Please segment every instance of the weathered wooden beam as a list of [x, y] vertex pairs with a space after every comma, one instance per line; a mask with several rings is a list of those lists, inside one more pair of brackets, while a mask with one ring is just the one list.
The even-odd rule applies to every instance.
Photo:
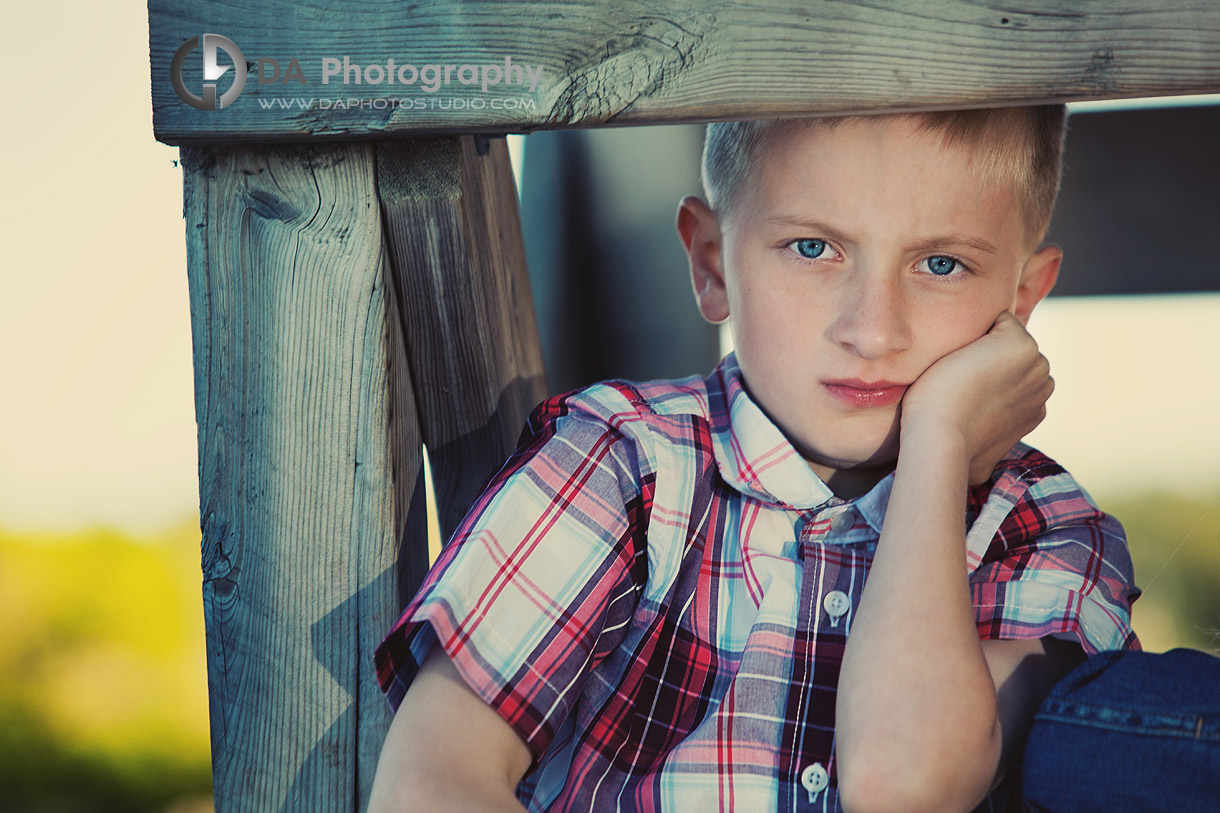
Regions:
[[377, 181], [391, 258], [402, 299], [408, 351], [416, 382], [424, 441], [428, 446], [442, 537], [447, 540], [484, 483], [515, 446], [529, 410], [546, 396], [546, 384], [521, 236], [515, 190], [505, 139], [464, 136], [377, 142]]
[[[392, 133], [526, 132], [539, 129], [680, 122], [822, 113], [981, 106], [1220, 91], [1220, 4], [1207, 0], [1076, 2], [1072, 0], [903, 0], [883, 4], [812, 0], [773, 0], [764, 3], [612, 0], [502, 3], [495, 0], [403, 0], [379, 3], [272, 0], [257, 4], [149, 0], [154, 133], [167, 144], [214, 140], [368, 136]], [[222, 109], [195, 109], [176, 93], [172, 68], [180, 50], [181, 89], [207, 107], [209, 83], [221, 103], [238, 73], [246, 72], [245, 88]], [[208, 53], [219, 67], [241, 63], [218, 77], [202, 75]], [[190, 40], [211, 33], [231, 40], [233, 56], [216, 43]]]
[[426, 565], [419, 426], [404, 342], [376, 198], [374, 144], [193, 148], [182, 150], [199, 449], [204, 603], [209, 675], [214, 786], [217, 810], [282, 810], [343, 811], [363, 809], [390, 714], [375, 682], [371, 653], [400, 609], [395, 571], [399, 547], [407, 548], [403, 564], [414, 580]]
[[504, 140], [469, 137], [337, 144], [187, 147], [182, 152], [199, 440], [204, 609], [207, 640], [215, 800], [218, 810], [363, 810], [390, 717], [376, 682], [371, 653], [428, 569], [421, 441], [431, 446], [443, 529], [448, 535], [484, 480], [513, 448], [528, 409], [546, 394], [517, 216], [515, 190]]

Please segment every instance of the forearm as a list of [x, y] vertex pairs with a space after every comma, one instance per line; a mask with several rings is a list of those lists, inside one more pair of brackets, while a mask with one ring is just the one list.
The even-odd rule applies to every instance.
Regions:
[[989, 790], [998, 766], [1001, 744], [994, 685], [978, 638], [965, 570], [964, 508], [969, 463], [964, 440], [947, 431], [904, 437], [884, 526], [870, 573], [848, 640], [839, 685], [836, 732], [838, 770], [845, 803], [863, 809], [968, 809]]
[[[513, 793], [511, 786], [487, 775], [478, 761], [445, 748], [443, 738], [429, 742], [414, 743], [415, 747], [395, 748], [387, 741], [375, 778], [368, 809], [372, 813], [408, 813], [413, 810], [422, 813], [463, 813], [467, 811], [498, 811], [502, 813], [521, 813], [524, 809]], [[449, 755], [441, 757], [436, 751]]]
[[370, 813], [406, 813], [413, 811], [432, 813], [479, 811], [501, 811], [505, 813], [521, 813], [525, 809], [510, 791], [484, 783], [471, 782], [470, 777], [459, 770], [428, 772], [422, 766], [395, 774], [377, 773], [369, 807]]
[[513, 791], [532, 761], [526, 745], [499, 716], [466, 686], [450, 659], [437, 648], [429, 655], [391, 723], [379, 760], [369, 802], [370, 813], [400, 813], [404, 811], [499, 811], [520, 813], [523, 809]]

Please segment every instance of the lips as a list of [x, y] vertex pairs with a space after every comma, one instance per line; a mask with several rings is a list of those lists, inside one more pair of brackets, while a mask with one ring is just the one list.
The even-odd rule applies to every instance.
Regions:
[[908, 385], [885, 381], [869, 382], [854, 379], [846, 380], [824, 381], [823, 385], [831, 395], [847, 406], [859, 408], [887, 407], [898, 403], [906, 392]]

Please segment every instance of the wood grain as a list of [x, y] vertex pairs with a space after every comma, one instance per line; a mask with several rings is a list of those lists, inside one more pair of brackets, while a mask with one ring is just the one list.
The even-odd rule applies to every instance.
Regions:
[[424, 547], [422, 494], [418, 426], [404, 347], [376, 202], [373, 145], [183, 149], [185, 205], [199, 448], [204, 606], [208, 657], [214, 787], [217, 810], [363, 810], [390, 714], [373, 676], [372, 651], [400, 609], [395, 566], [398, 547]]
[[377, 182], [388, 243], [399, 291], [424, 440], [429, 450], [442, 538], [447, 540], [487, 479], [515, 446], [529, 410], [547, 394], [521, 235], [512, 172], [504, 139], [464, 136], [385, 141], [377, 143]]
[[[216, 140], [362, 136], [392, 133], [528, 132], [532, 130], [867, 111], [950, 108], [1220, 91], [1220, 4], [1207, 0], [1079, 2], [1075, 0], [901, 0], [894, 3], [782, 0], [761, 3], [612, 0], [501, 3], [494, 0], [419, 0], [376, 3], [270, 0], [257, 4], [149, 0], [154, 134], [167, 143]], [[171, 57], [187, 39], [205, 32], [220, 33], [236, 42], [252, 69], [245, 91], [231, 106], [219, 111], [198, 111], [178, 99], [170, 80]], [[362, 84], [322, 83], [322, 59], [347, 57], [352, 64], [442, 65], [521, 63], [542, 69], [537, 87], [463, 85], [456, 71], [432, 94], [412, 85]], [[259, 83], [254, 69], [262, 58], [276, 59], [285, 69], [297, 58], [305, 81]], [[184, 83], [200, 93], [202, 53], [198, 48], [185, 59]], [[221, 93], [230, 86], [232, 71], [217, 82]], [[334, 100], [356, 99], [355, 108], [334, 106]], [[384, 108], [361, 107], [388, 98]]]

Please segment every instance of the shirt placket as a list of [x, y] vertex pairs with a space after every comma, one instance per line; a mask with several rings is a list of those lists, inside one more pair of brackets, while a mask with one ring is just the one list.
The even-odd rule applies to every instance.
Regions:
[[842, 544], [859, 516], [853, 507], [836, 498], [800, 517], [794, 527], [803, 564], [797, 629], [794, 638], [793, 671], [788, 698], [784, 740], [782, 750], [784, 787], [791, 789], [788, 800], [780, 802], [781, 809], [802, 810], [837, 810], [833, 780], [834, 702], [853, 598], [859, 556], [866, 554], [855, 545]]

